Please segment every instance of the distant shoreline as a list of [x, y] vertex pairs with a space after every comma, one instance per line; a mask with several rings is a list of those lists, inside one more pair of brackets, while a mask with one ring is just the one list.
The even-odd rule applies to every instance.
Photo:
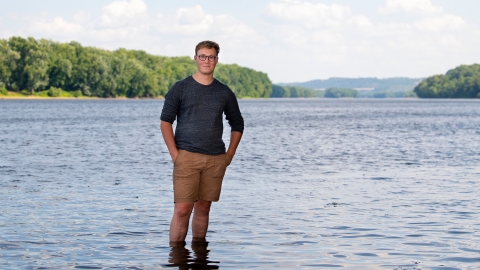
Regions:
[[8, 95], [0, 95], [0, 99], [6, 99], [10, 100], [14, 99], [29, 100], [104, 100], [108, 99], [115, 100], [133, 100], [138, 99], [136, 100], [143, 99], [158, 99], [163, 100], [164, 98], [163, 96], [155, 97], [143, 97], [139, 98], [139, 97], [130, 98], [121, 96], [119, 97], [103, 97], [81, 96], [77, 97], [71, 96], [63, 96], [53, 97], [49, 96], [27, 95], [21, 93], [13, 92], [8, 91]]
[[[164, 96], [154, 97], [135, 97], [131, 98], [127, 97], [89, 97], [85, 96], [75, 97], [72, 96], [68, 97], [63, 96], [57, 97], [29, 95], [25, 95], [20, 93], [14, 92], [9, 92], [9, 95], [0, 95], [0, 100], [165, 100]], [[361, 97], [362, 98], [356, 97], [357, 98], [349, 97], [334, 98], [316, 97], [294, 97], [296, 98], [288, 97], [276, 97], [262, 98], [240, 97], [239, 100], [283, 100], [287, 99], [310, 100], [320, 99], [325, 100], [480, 100], [479, 98], [427, 98], [409, 97], [397, 98], [389, 97], [383, 98]]]
[[23, 97], [17, 96], [0, 96], [0, 99], [9, 100], [164, 100], [164, 98], [139, 98], [113, 97], [104, 98], [102, 97], [47, 97], [27, 96]]

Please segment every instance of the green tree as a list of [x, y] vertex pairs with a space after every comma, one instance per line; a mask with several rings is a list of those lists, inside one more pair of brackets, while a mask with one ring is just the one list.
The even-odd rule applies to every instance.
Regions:
[[279, 98], [283, 98], [290, 97], [290, 91], [288, 88], [278, 85], [273, 84], [272, 87], [272, 92], [271, 97]]
[[354, 89], [346, 88], [330, 88], [326, 90], [325, 91], [325, 97], [330, 98], [338, 98], [349, 97], [354, 98], [358, 96], [358, 91]]
[[415, 98], [418, 96], [414, 93], [416, 92], [410, 91], [406, 92], [405, 92], [403, 97], [408, 98]]
[[48, 93], [48, 96], [52, 97], [56, 97], [60, 96], [60, 95], [62, 91], [62, 89], [54, 87], [50, 87], [50, 90], [49, 88], [47, 95]]
[[296, 98], [301, 97], [307, 98], [318, 97], [324, 97], [324, 91], [318, 90], [314, 90], [309, 88], [297, 86], [288, 86], [272, 85], [272, 90], [270, 98], [271, 97], [292, 97]]
[[7, 41], [5, 40], [0, 40], [0, 83], [3, 83], [7, 89], [12, 89], [13, 80], [12, 75], [12, 71], [16, 69], [17, 62], [20, 58], [20, 54], [17, 52], [11, 49]]
[[47, 72], [48, 68], [49, 42], [43, 39], [38, 41], [33, 38], [24, 39], [20, 37], [12, 37], [8, 42], [11, 49], [18, 52], [21, 56], [17, 62], [16, 67], [12, 72], [13, 80], [13, 88], [30, 90], [32, 94], [37, 90], [45, 88], [48, 84], [49, 80]]
[[[175, 82], [196, 72], [196, 65], [190, 57], [170, 57], [151, 55], [143, 51], [120, 49], [113, 51], [104, 50], [92, 47], [83, 47], [79, 42], [61, 43], [45, 40], [36, 40], [30, 37], [26, 39], [19, 37], [13, 37], [8, 40], [0, 40], [0, 82], [10, 89], [16, 91], [27, 89], [32, 92], [44, 89], [62, 89], [74, 96], [82, 94], [86, 96], [113, 97], [119, 96], [134, 97], [151, 97], [164, 96]], [[218, 64], [215, 74], [216, 78], [227, 84], [238, 97], [269, 97], [272, 92], [272, 84], [267, 74], [237, 65]]]
[[27, 75], [26, 88], [30, 90], [32, 94], [37, 90], [41, 89], [48, 86], [49, 78], [47, 73], [48, 67], [48, 53], [44, 50], [43, 46], [39, 50], [31, 51], [24, 69], [24, 71]]
[[8, 91], [4, 86], [0, 86], [0, 95], [8, 95]]
[[236, 95], [238, 97], [256, 97], [254, 98], [263, 97], [270, 97], [272, 90], [272, 84], [266, 73], [256, 71], [252, 69], [241, 67], [235, 64], [225, 65], [227, 64], [218, 64], [215, 73], [215, 77], [220, 81], [228, 85]]
[[72, 77], [73, 63], [77, 63], [76, 55], [76, 51], [75, 47], [70, 44], [65, 44], [50, 42], [51, 49], [52, 53], [50, 53], [49, 58], [49, 68], [48, 73], [50, 85], [56, 87], [66, 89], [70, 86]]
[[477, 98], [480, 92], [480, 64], [475, 64], [473, 65], [463, 65], [449, 71], [444, 75], [434, 75], [422, 81], [419, 85], [415, 87], [414, 91], [418, 97], [423, 98]]

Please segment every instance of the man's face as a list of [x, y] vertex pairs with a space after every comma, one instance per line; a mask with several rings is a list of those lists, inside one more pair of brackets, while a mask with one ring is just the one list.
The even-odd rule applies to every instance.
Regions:
[[[218, 59], [216, 51], [214, 48], [208, 49], [210, 48], [203, 48], [199, 49], [196, 56], [194, 56], [194, 59], [197, 65], [197, 68], [199, 72], [205, 75], [208, 75], [213, 74], [215, 67], [218, 62]], [[201, 60], [200, 58], [204, 58], [205, 56], [206, 58], [205, 60]], [[216, 59], [211, 60], [209, 59], [214, 58]]]

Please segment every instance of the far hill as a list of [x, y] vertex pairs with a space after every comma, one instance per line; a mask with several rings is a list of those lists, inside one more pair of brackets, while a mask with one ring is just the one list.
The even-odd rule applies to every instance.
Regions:
[[423, 78], [416, 78], [396, 77], [394, 78], [379, 79], [377, 78], [330, 78], [326, 80], [313, 80], [305, 82], [279, 83], [279, 85], [299, 86], [314, 89], [343, 88], [351, 88], [361, 90], [366, 90], [366, 89], [379, 91], [392, 92], [396, 92], [400, 91], [404, 92], [411, 91], [416, 87]]

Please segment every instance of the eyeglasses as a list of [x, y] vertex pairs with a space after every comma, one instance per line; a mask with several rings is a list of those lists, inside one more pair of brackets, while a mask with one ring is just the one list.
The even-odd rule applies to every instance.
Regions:
[[203, 55], [199, 55], [197, 56], [201, 61], [205, 61], [208, 58], [209, 61], [214, 61], [219, 57], [212, 55], [208, 56], [201, 54]]

